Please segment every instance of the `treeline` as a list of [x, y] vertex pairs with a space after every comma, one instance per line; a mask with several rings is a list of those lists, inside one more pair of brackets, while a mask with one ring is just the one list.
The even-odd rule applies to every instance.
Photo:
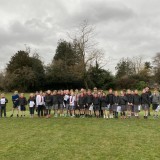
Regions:
[[71, 41], [59, 40], [55, 54], [49, 65], [45, 66], [43, 61], [38, 54], [31, 54], [29, 50], [23, 51], [19, 51], [12, 56], [6, 67], [5, 71], [1, 73], [0, 78], [0, 89], [6, 91], [18, 90], [23, 92], [40, 90], [55, 89], [62, 89], [91, 88], [95, 87], [106, 90], [110, 88], [117, 89], [129, 88], [132, 89], [141, 89], [147, 86], [156, 87], [160, 84], [160, 53], [158, 53], [153, 57], [151, 61], [147, 62], [143, 61], [142, 57], [123, 58], [119, 60], [119, 61], [115, 67], [116, 71], [115, 76], [111, 71], [104, 69], [106, 65], [109, 65], [108, 60], [103, 57], [105, 57], [102, 51], [98, 49], [97, 44], [93, 40], [93, 27], [89, 25], [85, 21], [80, 27], [78, 31], [72, 37], [70, 35]]

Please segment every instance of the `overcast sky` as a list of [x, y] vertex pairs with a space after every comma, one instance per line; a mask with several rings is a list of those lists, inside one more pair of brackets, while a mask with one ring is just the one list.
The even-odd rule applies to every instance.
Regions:
[[31, 47], [33, 53], [36, 49], [45, 64], [50, 63], [55, 53], [56, 46], [59, 39], [68, 39], [66, 33], [74, 31], [77, 26], [84, 20], [87, 19], [90, 23], [96, 27], [96, 40], [99, 44], [99, 47], [103, 49], [105, 53], [105, 57], [112, 57], [113, 61], [107, 66], [108, 69], [113, 70], [118, 60], [122, 57], [130, 57], [142, 55], [146, 59], [153, 57], [155, 53], [160, 52], [160, 0], [52, 0], [54, 1], [48, 0], [0, 0], [0, 69], [4, 68], [11, 56], [19, 50], [25, 50], [25, 44]]

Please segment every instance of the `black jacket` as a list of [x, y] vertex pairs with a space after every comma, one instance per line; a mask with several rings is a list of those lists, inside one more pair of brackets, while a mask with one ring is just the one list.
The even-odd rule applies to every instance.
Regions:
[[93, 97], [93, 105], [100, 105], [100, 98], [98, 97]]
[[18, 102], [19, 100], [19, 105], [22, 106], [23, 106], [27, 105], [27, 101], [25, 97], [21, 98], [23, 97], [19, 97]]
[[148, 93], [142, 93], [141, 96], [141, 104], [150, 104], [150, 98]]
[[58, 96], [58, 104], [63, 104], [64, 102], [64, 95], [60, 94]]
[[119, 96], [119, 105], [126, 105], [127, 103], [127, 97], [125, 96]]
[[106, 107], [107, 105], [107, 100], [106, 96], [102, 96], [100, 99], [101, 103], [101, 107]]
[[92, 104], [93, 102], [93, 95], [87, 95], [86, 98], [86, 103], [88, 104]]
[[113, 104], [119, 104], [120, 99], [119, 96], [114, 96], [113, 99]]
[[78, 98], [78, 105], [85, 105], [86, 103], [86, 96], [81, 96], [81, 94]]
[[52, 96], [53, 100], [53, 104], [58, 104], [58, 95], [54, 95]]
[[113, 99], [114, 95], [112, 94], [108, 94], [107, 97], [107, 104], [113, 105]]
[[133, 104], [136, 105], [140, 105], [141, 103], [141, 96], [137, 94], [134, 94], [133, 99]]
[[126, 97], [127, 97], [127, 101], [128, 103], [132, 103], [133, 105], [133, 95], [131, 94], [127, 94]]
[[53, 103], [53, 99], [52, 95], [48, 94], [47, 94], [44, 99], [46, 105], [47, 105], [51, 106]]

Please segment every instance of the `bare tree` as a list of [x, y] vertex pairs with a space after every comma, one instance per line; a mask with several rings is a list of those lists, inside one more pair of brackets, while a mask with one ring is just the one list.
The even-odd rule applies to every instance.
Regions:
[[79, 26], [78, 31], [75, 32], [73, 36], [69, 35], [73, 42], [76, 47], [77, 54], [79, 54], [81, 66], [81, 69], [82, 77], [84, 81], [85, 87], [88, 88], [87, 80], [88, 76], [87, 75], [87, 71], [90, 65], [97, 61], [97, 59], [99, 63], [100, 61], [100, 60], [104, 59], [104, 56], [102, 52], [97, 47], [98, 43], [96, 42], [94, 38], [95, 36], [95, 27], [94, 27], [91, 25], [89, 25], [87, 20], [86, 20]]

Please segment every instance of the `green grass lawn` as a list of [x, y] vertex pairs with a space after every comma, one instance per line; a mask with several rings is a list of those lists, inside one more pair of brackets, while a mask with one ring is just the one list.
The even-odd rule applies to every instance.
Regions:
[[[23, 159], [28, 160], [38, 159], [51, 160], [57, 160], [55, 159], [66, 160], [70, 159], [73, 160], [131, 160], [160, 160], [160, 119], [154, 119], [151, 117], [145, 121], [141, 116], [141, 119], [129, 119], [125, 120], [117, 119], [108, 120], [92, 118], [79, 119], [73, 118], [55, 118], [51, 117], [50, 119], [40, 118], [35, 117], [34, 119], [31, 119], [28, 114], [26, 118], [15, 118], [17, 117], [9, 118], [0, 118], [0, 160], [19, 160]], [[8, 104], [8, 110], [7, 114], [9, 117], [11, 108], [10, 104]], [[8, 93], [8, 100], [10, 95]]]

